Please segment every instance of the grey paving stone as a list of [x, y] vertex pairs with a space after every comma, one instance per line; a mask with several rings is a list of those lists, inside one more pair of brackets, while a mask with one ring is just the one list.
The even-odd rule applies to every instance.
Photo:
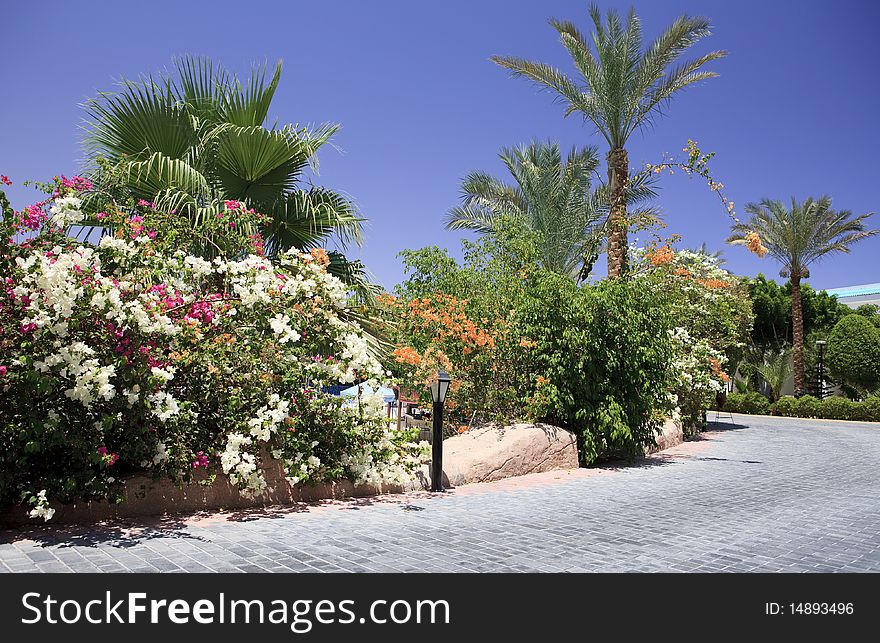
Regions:
[[691, 454], [618, 469], [615, 473], [514, 489], [488, 486], [478, 493], [434, 495], [407, 506], [382, 502], [351, 505], [358, 510], [300, 511], [243, 521], [177, 522], [173, 528], [147, 526], [128, 532], [106, 528], [38, 526], [0, 532], [0, 572], [78, 571], [261, 572], [617, 572], [880, 571], [880, 434], [878, 425], [736, 415], [736, 425], [721, 425], [719, 435]]

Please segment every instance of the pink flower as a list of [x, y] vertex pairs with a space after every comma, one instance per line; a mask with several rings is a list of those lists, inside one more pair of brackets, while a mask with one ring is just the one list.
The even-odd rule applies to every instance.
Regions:
[[196, 459], [193, 461], [192, 466], [194, 469], [201, 468], [207, 468], [209, 463], [208, 456], [202, 451], [198, 451], [196, 455]]
[[61, 186], [73, 189], [77, 191], [84, 191], [91, 190], [93, 186], [90, 180], [86, 178], [75, 176], [69, 179], [62, 175], [61, 180]]
[[10, 180], [7, 175], [0, 175], [0, 183], [4, 183], [3, 184], [8, 186], [12, 184]]
[[101, 457], [102, 461], [105, 465], [107, 467], [113, 466], [119, 458], [118, 454], [109, 452], [106, 447], [103, 445], [97, 448], [97, 452]]
[[8, 371], [8, 367], [4, 365], [3, 365], [1, 366], [0, 367], [0, 376], [6, 377]]
[[22, 324], [19, 331], [23, 334], [32, 333], [37, 327], [35, 323], [29, 323], [27, 324]]
[[224, 203], [225, 207], [230, 210], [234, 210], [240, 208], [242, 204], [236, 200], [225, 200]]
[[21, 227], [30, 230], [37, 230], [48, 218], [41, 206], [41, 204], [34, 204], [27, 207], [19, 213]]

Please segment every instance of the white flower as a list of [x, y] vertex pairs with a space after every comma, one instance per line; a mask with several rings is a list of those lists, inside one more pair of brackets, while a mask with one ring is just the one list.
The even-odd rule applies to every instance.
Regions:
[[279, 336], [278, 341], [283, 344], [290, 342], [296, 342], [301, 338], [300, 334], [289, 326], [290, 318], [288, 315], [279, 313], [269, 320], [269, 324], [274, 333]]
[[85, 220], [85, 215], [80, 209], [82, 202], [77, 196], [67, 196], [65, 197], [56, 198], [53, 204], [50, 208], [50, 222], [62, 229]]
[[152, 415], [156, 417], [164, 424], [168, 419], [179, 414], [180, 410], [177, 400], [170, 394], [164, 391], [160, 391], [149, 396], [148, 399], [151, 405], [151, 409]]
[[48, 507], [47, 491], [43, 489], [35, 496], [31, 496], [30, 503], [35, 506], [28, 512], [28, 516], [32, 518], [43, 518], [45, 522], [51, 519], [54, 515], [55, 509]]

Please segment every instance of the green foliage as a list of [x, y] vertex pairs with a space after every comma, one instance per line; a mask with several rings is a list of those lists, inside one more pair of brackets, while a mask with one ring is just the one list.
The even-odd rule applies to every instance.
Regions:
[[578, 79], [573, 79], [551, 66], [514, 57], [492, 56], [494, 62], [510, 70], [513, 76], [525, 78], [552, 92], [567, 106], [566, 115], [577, 112], [593, 122], [613, 150], [623, 148], [634, 131], [661, 113], [661, 108], [679, 91], [692, 84], [718, 75], [701, 69], [707, 63], [725, 56], [726, 52], [714, 51], [673, 66], [688, 49], [710, 33], [708, 19], [700, 17], [680, 16], [647, 48], [643, 47], [641, 21], [632, 9], [624, 21], [616, 10], [609, 10], [604, 21], [598, 6], [592, 5], [589, 11], [595, 31], [592, 43], [569, 21], [551, 20], [551, 24], [558, 33], [578, 72]]
[[535, 143], [519, 148], [502, 150], [500, 157], [516, 183], [511, 186], [484, 172], [473, 172], [464, 179], [462, 205], [451, 210], [446, 219], [447, 228], [454, 230], [465, 229], [485, 233], [494, 230], [499, 218], [514, 217], [539, 235], [540, 264], [545, 269], [572, 277], [586, 277], [598, 253], [601, 240], [603, 212], [598, 199], [592, 192], [593, 175], [599, 163], [595, 148], [572, 149], [564, 163], [557, 143]]
[[791, 356], [788, 351], [783, 351], [765, 357], [764, 363], [756, 367], [756, 372], [762, 377], [769, 387], [771, 392], [771, 400], [778, 400], [783, 387], [792, 373]]
[[[103, 210], [107, 202], [145, 201], [154, 203], [158, 211], [173, 212], [196, 229], [222, 209], [224, 201], [239, 201], [267, 216], [258, 229], [266, 239], [266, 250], [271, 257], [290, 248], [311, 249], [334, 238], [342, 245], [360, 241], [363, 221], [350, 200], [331, 190], [307, 183], [306, 171], [317, 164], [317, 153], [338, 130], [337, 124], [310, 128], [293, 124], [266, 126], [267, 114], [281, 76], [280, 61], [269, 78], [264, 67], [256, 67], [244, 83], [208, 59], [185, 57], [175, 62], [173, 74], [158, 78], [142, 77], [136, 81], [123, 81], [116, 92], [105, 92], [86, 102], [87, 120], [86, 154], [97, 191], [86, 200], [86, 210], [93, 215]], [[349, 271], [337, 257], [338, 276], [364, 277], [359, 270]], [[99, 228], [102, 222], [93, 218], [85, 223]]]
[[829, 419], [848, 420], [853, 419], [857, 406], [853, 401], [839, 396], [832, 396], [821, 401], [820, 406], [820, 417]]
[[659, 289], [646, 288], [644, 283], [608, 281], [595, 286], [578, 288], [569, 280], [555, 275], [540, 274], [530, 283], [520, 315], [522, 334], [536, 343], [532, 358], [537, 385], [529, 402], [536, 418], [571, 430], [577, 435], [581, 459], [588, 464], [601, 457], [638, 455], [643, 447], [654, 443], [654, 433], [662, 421], [662, 414], [674, 375], [670, 365], [675, 350], [670, 335], [673, 321]]
[[797, 399], [797, 403], [796, 414], [798, 417], [813, 418], [821, 417], [822, 411], [822, 401], [811, 395], [805, 395]]
[[876, 327], [880, 330], [880, 306], [872, 304], [862, 304], [852, 311], [853, 313], [866, 318]]
[[845, 420], [850, 421], [867, 421], [880, 422], [880, 396], [873, 396], [861, 401], [855, 402], [839, 396], [834, 396], [821, 400], [808, 394], [799, 398], [791, 396], [782, 396], [772, 407], [773, 415], [789, 417]]
[[[776, 282], [767, 279], [762, 273], [747, 282], [755, 316], [751, 340], [754, 346], [761, 351], [777, 351], [792, 343], [791, 312], [791, 283], [787, 282], [781, 286]], [[806, 337], [805, 348], [810, 349], [811, 339], [826, 339], [835, 325], [841, 318], [854, 312], [825, 291], [816, 291], [807, 284], [801, 284], [801, 294], [803, 311], [804, 331]], [[810, 365], [809, 357], [806, 364]]]
[[408, 279], [397, 287], [393, 309], [404, 316], [394, 323], [399, 372], [411, 386], [439, 363], [446, 359], [458, 385], [449, 396], [454, 406], [452, 417], [467, 425], [475, 415], [478, 422], [524, 419], [550, 422], [577, 434], [583, 461], [589, 463], [604, 457], [633, 456], [653, 440], [654, 431], [671, 410], [669, 394], [672, 386], [673, 322], [659, 283], [648, 276], [636, 282], [578, 286], [573, 279], [537, 266], [535, 234], [515, 219], [507, 219], [475, 242], [464, 242], [464, 260], [460, 265], [437, 247], [403, 252]]
[[[880, 422], [880, 396], [873, 396], [861, 401], [855, 402], [839, 396], [834, 396], [821, 400], [808, 394], [799, 398], [791, 396], [782, 396], [772, 406], [772, 415], [790, 417]], [[768, 413], [768, 404], [765, 397], [754, 392], [746, 395], [733, 393], [729, 395], [725, 410], [742, 413], [763, 414]]]
[[800, 415], [799, 406], [799, 399], [792, 396], [782, 396], [773, 404], [772, 411], [773, 415], [792, 417], [796, 417]]
[[880, 422], [880, 395], [875, 395], [854, 404], [853, 415], [851, 419], [861, 421], [867, 421]]
[[769, 400], [763, 395], [757, 392], [753, 391], [745, 394], [737, 393], [729, 393], [724, 409], [733, 413], [756, 414], [764, 415], [769, 413], [771, 405]]
[[873, 391], [880, 387], [880, 331], [866, 318], [856, 313], [845, 317], [838, 322], [828, 340], [827, 351], [827, 361], [829, 369], [833, 376], [845, 384], [852, 387], [861, 393]]

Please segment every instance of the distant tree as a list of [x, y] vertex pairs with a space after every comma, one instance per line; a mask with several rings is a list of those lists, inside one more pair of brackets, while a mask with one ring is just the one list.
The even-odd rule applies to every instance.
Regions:
[[758, 203], [749, 203], [745, 209], [751, 216], [749, 221], [735, 224], [728, 243], [747, 245], [756, 232], [771, 255], [782, 264], [780, 275], [789, 279], [791, 286], [791, 300], [795, 394], [799, 396], [804, 393], [805, 383], [804, 352], [804, 325], [801, 280], [810, 277], [810, 265], [825, 257], [835, 253], [848, 253], [854, 243], [880, 232], [875, 229], [866, 229], [865, 222], [871, 213], [855, 216], [849, 210], [833, 211], [830, 197], [824, 196], [817, 199], [809, 198], [802, 202], [792, 199], [790, 209], [781, 201], [765, 199]]
[[598, 165], [596, 150], [592, 147], [571, 150], [564, 160], [557, 143], [534, 142], [528, 145], [512, 149], [504, 148], [499, 155], [514, 181], [512, 185], [484, 172], [472, 172], [462, 181], [462, 205], [452, 208], [446, 218], [446, 228], [453, 230], [472, 230], [483, 234], [494, 232], [502, 218], [512, 217], [539, 236], [541, 266], [551, 271], [576, 278], [588, 274], [598, 254], [603, 230], [603, 213], [592, 193], [592, 177]]
[[845, 317], [836, 325], [828, 341], [827, 350], [827, 362], [831, 374], [846, 385], [853, 388], [862, 396], [880, 388], [880, 331], [866, 318], [856, 313]]
[[[747, 282], [755, 316], [755, 321], [751, 338], [753, 344], [760, 352], [777, 351], [793, 343], [793, 336], [791, 318], [791, 283], [787, 282], [782, 286], [760, 274]], [[825, 291], [816, 291], [807, 284], [801, 284], [801, 295], [805, 338], [812, 335], [812, 339], [827, 339], [834, 326], [842, 317], [855, 312]]]
[[876, 327], [880, 330], [880, 306], [872, 304], [863, 304], [854, 309], [853, 313], [866, 318]]

